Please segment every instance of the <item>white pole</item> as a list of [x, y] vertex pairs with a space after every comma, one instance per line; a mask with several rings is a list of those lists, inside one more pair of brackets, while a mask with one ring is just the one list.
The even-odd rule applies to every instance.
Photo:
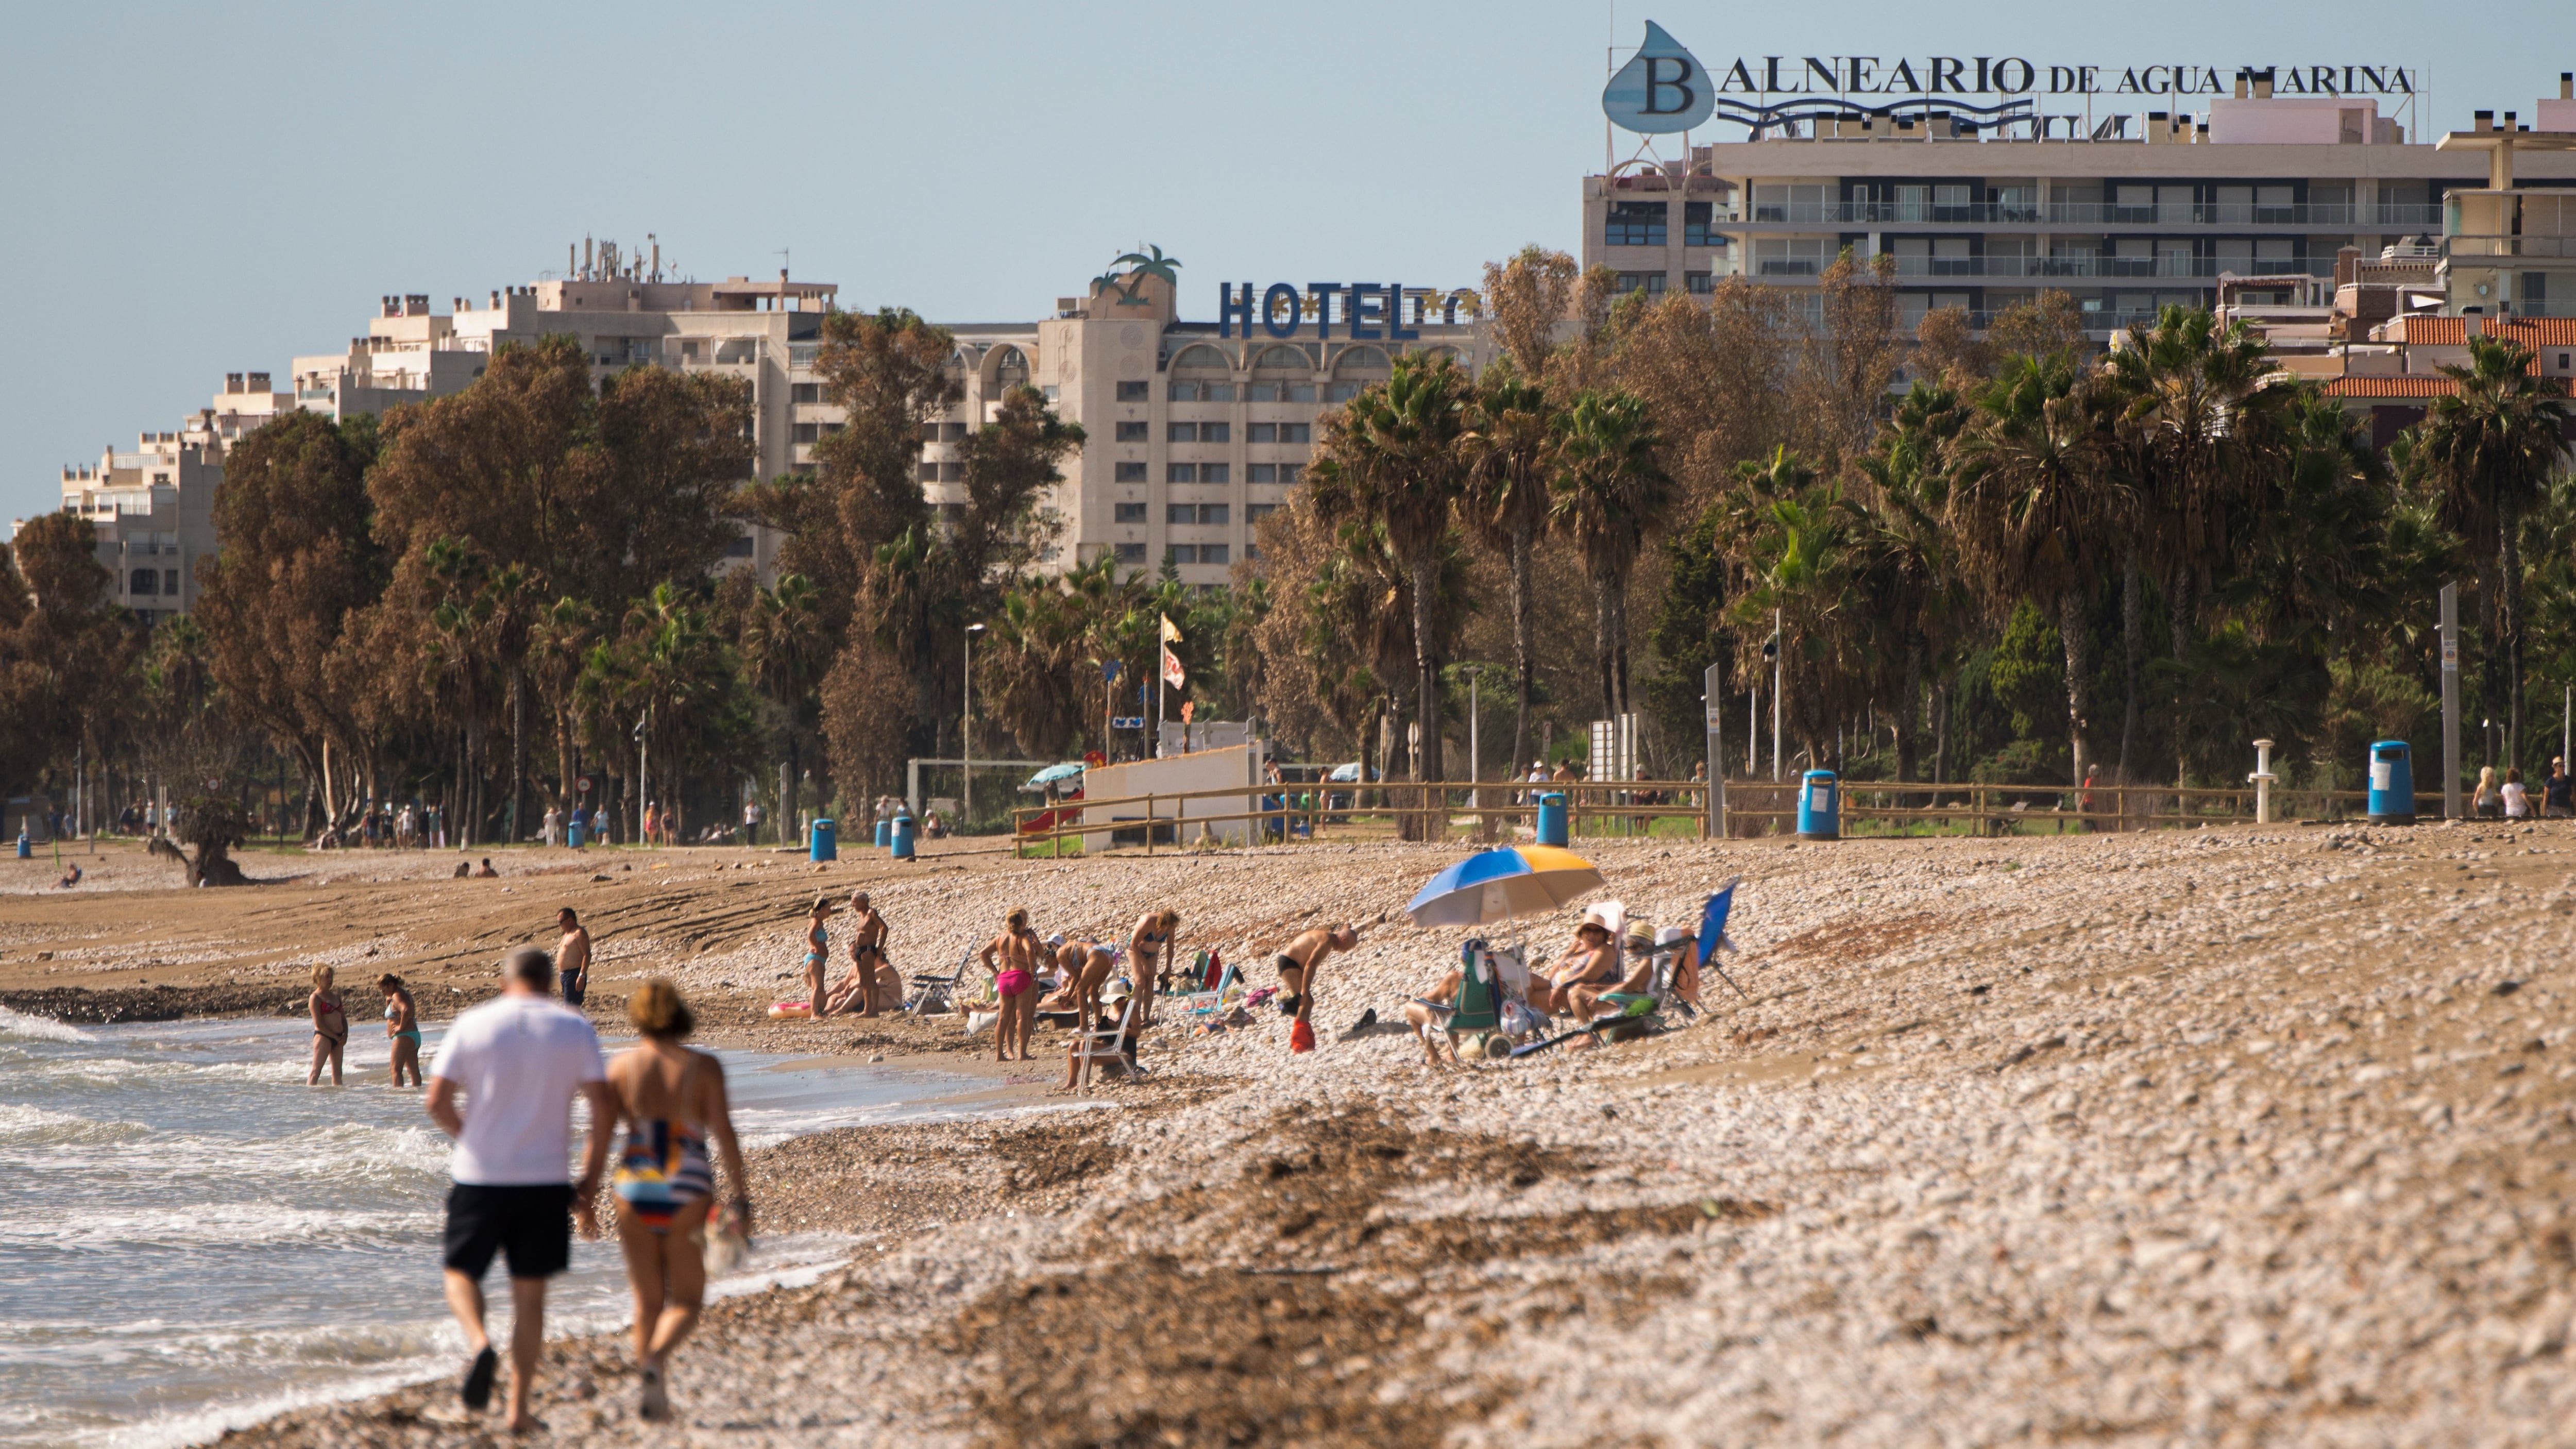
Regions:
[[[1470, 757], [1469, 782], [1471, 786], [1469, 805], [1471, 811], [1481, 810], [1481, 793], [1474, 789], [1480, 778], [1480, 729], [1479, 670], [1470, 668], [1471, 704]], [[1484, 823], [1480, 814], [1476, 820], [1480, 831]]]
[[1785, 639], [1782, 633], [1782, 610], [1775, 609], [1775, 647], [1774, 651], [1775, 671], [1773, 709], [1773, 732], [1772, 769], [1775, 784], [1782, 780], [1783, 704], [1785, 673]]
[[981, 625], [968, 625], [964, 638], [964, 680], [961, 719], [961, 759], [964, 778], [960, 828], [972, 817], [971, 705], [972, 691], [972, 640]]

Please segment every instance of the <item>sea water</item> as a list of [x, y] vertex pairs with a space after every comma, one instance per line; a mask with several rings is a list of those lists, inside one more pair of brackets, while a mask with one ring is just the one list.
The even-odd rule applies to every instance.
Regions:
[[[166, 1445], [198, 1442], [297, 1403], [353, 1397], [461, 1370], [463, 1338], [445, 1312], [438, 1255], [449, 1143], [427, 1118], [421, 1092], [389, 1087], [388, 1044], [362, 1012], [371, 996], [350, 992], [355, 1031], [345, 1056], [346, 1087], [306, 1087], [311, 1028], [299, 1019], [224, 1019], [78, 1029], [0, 1009], [0, 1444]], [[980, 1084], [877, 1069], [769, 1071], [782, 1057], [724, 1052], [737, 1130], [748, 1147], [827, 1127], [944, 1114], [936, 1098]], [[610, 1329], [629, 1321], [630, 1305], [617, 1243], [575, 1239], [571, 1267], [549, 1293], [549, 1336]], [[717, 1286], [718, 1293], [811, 1277], [848, 1255], [848, 1238], [810, 1233], [761, 1238], [744, 1274]], [[486, 1282], [495, 1340], [507, 1342], [507, 1280], [498, 1261]], [[441, 1030], [431, 1027], [423, 1056], [433, 1061]]]

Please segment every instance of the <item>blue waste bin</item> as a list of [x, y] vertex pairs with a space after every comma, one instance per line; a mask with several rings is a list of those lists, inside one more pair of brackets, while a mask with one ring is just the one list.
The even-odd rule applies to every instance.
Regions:
[[874, 843], [877, 848], [889, 848], [892, 842], [892, 816], [881, 816], [876, 819], [874, 826]]
[[567, 825], [566, 840], [568, 848], [577, 850], [584, 848], [584, 826], [577, 821]]
[[1812, 770], [1804, 774], [1798, 801], [1797, 834], [1800, 839], [1822, 841], [1839, 839], [1837, 779], [1832, 771]]
[[2415, 822], [2415, 798], [2411, 772], [2411, 749], [2406, 741], [2384, 740], [2370, 746], [2367, 818], [2371, 824], [2410, 825]]
[[20, 859], [31, 859], [33, 854], [31, 839], [23, 827], [16, 841], [16, 857]]
[[892, 859], [907, 860], [915, 858], [915, 820], [907, 813], [898, 813], [891, 822], [890, 845]]
[[824, 818], [813, 820], [809, 834], [809, 846], [810, 860], [817, 863], [837, 860], [836, 827], [834, 820]]
[[1563, 848], [1569, 844], [1569, 834], [1566, 796], [1560, 792], [1551, 792], [1540, 795], [1537, 819], [1537, 844]]

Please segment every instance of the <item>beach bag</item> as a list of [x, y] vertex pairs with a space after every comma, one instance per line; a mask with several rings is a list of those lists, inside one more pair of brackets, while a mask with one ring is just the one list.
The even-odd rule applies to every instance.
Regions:
[[1501, 1008], [1502, 1030], [1508, 1035], [1517, 1037], [1533, 1034], [1543, 1029], [1546, 1023], [1533, 1008], [1521, 1001], [1506, 999]]
[[721, 1212], [710, 1217], [702, 1242], [702, 1259], [706, 1276], [712, 1280], [736, 1272], [750, 1255], [750, 1241], [740, 1230], [736, 1218]]

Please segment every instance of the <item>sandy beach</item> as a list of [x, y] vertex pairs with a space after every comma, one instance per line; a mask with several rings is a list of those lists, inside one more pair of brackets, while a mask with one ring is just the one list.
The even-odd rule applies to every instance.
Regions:
[[[993, 1076], [997, 1101], [1069, 1110], [823, 1133], [760, 1149], [751, 1170], [770, 1225], [851, 1232], [857, 1256], [813, 1282], [722, 1302], [673, 1370], [674, 1424], [638, 1424], [626, 1345], [614, 1336], [557, 1343], [538, 1404], [553, 1439], [634, 1442], [921, 1444], [2555, 1443], [2573, 1420], [2568, 953], [2576, 938], [2576, 828], [2493, 823], [2394, 830], [2300, 826], [2109, 836], [1839, 842], [1585, 842], [1613, 897], [1660, 922], [1688, 922], [1708, 888], [1740, 874], [1734, 994], [1712, 978], [1697, 1019], [1648, 1041], [1434, 1072], [1407, 1036], [1338, 1037], [1365, 1008], [1389, 1017], [1445, 969], [1465, 931], [1412, 929], [1400, 907], [1453, 850], [1388, 845], [1050, 862], [985, 855], [814, 865], [764, 851], [510, 852], [501, 881], [447, 880], [454, 855], [255, 856], [250, 890], [173, 892], [168, 868], [109, 846], [78, 892], [34, 891], [28, 862], [0, 929], [0, 1005], [74, 1019], [293, 1008], [309, 962], [404, 973], [436, 1018], [488, 992], [492, 961], [573, 903], [601, 942], [592, 1013], [608, 1026], [627, 982], [666, 973], [707, 1006], [712, 1041]], [[1215, 1038], [1147, 1034], [1148, 1081], [1053, 1096], [1062, 1047], [1042, 1032], [1037, 1063], [1001, 1065], [951, 1021], [772, 1025], [806, 899], [865, 886], [892, 920], [899, 966], [946, 969], [1017, 904], [1045, 931], [1119, 932], [1150, 904], [1182, 911], [1181, 941], [1254, 963], [1295, 927], [1351, 920], [1364, 944], [1323, 974], [1316, 1053], [1291, 1057], [1277, 1016]], [[436, 1383], [284, 1417], [232, 1437], [256, 1443], [470, 1443], [487, 1436]], [[1559, 947], [1573, 913], [1526, 925], [1534, 946]]]

